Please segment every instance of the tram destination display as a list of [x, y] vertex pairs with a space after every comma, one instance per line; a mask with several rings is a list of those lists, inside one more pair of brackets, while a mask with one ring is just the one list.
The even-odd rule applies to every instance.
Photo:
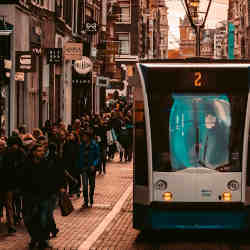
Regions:
[[166, 69], [158, 68], [149, 68], [151, 69], [145, 67], [144, 73], [148, 75], [147, 80], [145, 83], [147, 87], [152, 88], [157, 88], [158, 83], [161, 84], [165, 83], [165, 91], [173, 91], [177, 92], [181, 91], [188, 92], [221, 92], [228, 91], [230, 92], [247, 91], [249, 87], [248, 85], [249, 77], [249, 68], [233, 68], [226, 72], [223, 68], [170, 68]]

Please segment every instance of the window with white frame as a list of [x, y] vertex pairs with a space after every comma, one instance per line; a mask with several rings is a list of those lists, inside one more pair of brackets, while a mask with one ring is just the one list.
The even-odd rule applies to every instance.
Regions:
[[121, 10], [120, 15], [118, 21], [119, 22], [125, 23], [129, 23], [130, 21], [130, 8], [129, 4], [121, 4], [120, 7], [120, 12]]
[[129, 33], [117, 33], [117, 35], [119, 42], [119, 55], [126, 55], [130, 54], [130, 40]]

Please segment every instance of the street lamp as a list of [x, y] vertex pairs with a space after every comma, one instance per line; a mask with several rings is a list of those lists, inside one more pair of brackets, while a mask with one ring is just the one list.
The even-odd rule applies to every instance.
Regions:
[[196, 56], [200, 56], [200, 37], [201, 29], [203, 29], [204, 28], [207, 17], [212, 1], [212, 0], [184, 0], [185, 5], [184, 8], [186, 12], [186, 14], [189, 19], [190, 23], [192, 27], [195, 31], [196, 35]]

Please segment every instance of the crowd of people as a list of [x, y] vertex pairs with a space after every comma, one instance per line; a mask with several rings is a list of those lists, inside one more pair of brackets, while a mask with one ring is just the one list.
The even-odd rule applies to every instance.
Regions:
[[0, 223], [3, 223], [4, 208], [6, 211], [6, 224], [8, 228], [8, 233], [12, 234], [16, 232], [16, 225], [23, 220], [31, 239], [28, 247], [32, 249], [37, 246], [41, 249], [49, 248], [49, 239], [56, 236], [59, 231], [54, 220], [53, 212], [57, 206], [60, 194], [64, 193], [68, 193], [71, 198], [75, 195], [80, 198], [82, 192], [83, 202], [82, 208], [92, 207], [94, 201], [95, 179], [97, 174], [104, 175], [109, 171], [106, 168], [106, 162], [113, 160], [116, 153], [120, 155], [120, 161], [131, 161], [132, 157], [132, 142], [133, 138], [132, 111], [132, 107], [123, 101], [116, 101], [109, 111], [99, 115], [85, 114], [73, 120], [72, 124], [67, 126], [60, 120], [52, 125], [50, 121], [46, 121], [44, 126], [41, 129], [37, 128], [33, 129], [32, 133], [27, 133], [27, 129], [24, 124], [12, 132], [11, 136], [6, 137], [3, 130], [1, 131], [0, 150]]

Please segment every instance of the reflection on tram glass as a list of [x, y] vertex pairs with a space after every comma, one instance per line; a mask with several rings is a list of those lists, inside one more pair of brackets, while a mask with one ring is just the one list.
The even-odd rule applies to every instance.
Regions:
[[[230, 172], [241, 171], [241, 159], [242, 149], [239, 145], [243, 145], [236, 140], [242, 140], [241, 132], [241, 127], [243, 127], [245, 103], [246, 103], [246, 96], [239, 97], [228, 94], [179, 94], [175, 93], [166, 95], [167, 100], [163, 103], [158, 101], [161, 94], [158, 91], [152, 95], [151, 111], [152, 133], [153, 165], [155, 171], [177, 171], [192, 168], [202, 167], [214, 170]], [[157, 125], [156, 118], [158, 119]]]

